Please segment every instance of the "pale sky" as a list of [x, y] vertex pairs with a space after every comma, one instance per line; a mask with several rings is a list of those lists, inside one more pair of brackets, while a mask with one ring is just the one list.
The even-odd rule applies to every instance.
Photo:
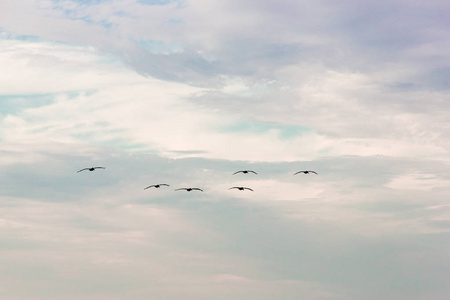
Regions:
[[[450, 1], [319, 0], [179, 0], [0, 0], [0, 299], [5, 300], [179, 300], [299, 300], [447, 300], [450, 294], [450, 21]], [[198, 187], [204, 191], [174, 191], [184, 187]], [[77, 173], [80, 169], [96, 166], [107, 168]], [[315, 170], [318, 174], [293, 174], [299, 170]], [[255, 170], [256, 174], [232, 174], [239, 170]], [[161, 183], [170, 184], [157, 189], [144, 187]], [[229, 187], [248, 186], [254, 192]]]

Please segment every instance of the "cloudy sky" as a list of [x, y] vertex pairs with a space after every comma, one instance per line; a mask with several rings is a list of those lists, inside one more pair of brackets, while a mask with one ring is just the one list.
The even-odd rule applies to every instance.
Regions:
[[[0, 299], [5, 300], [126, 300], [130, 299], [193, 300], [225, 299], [387, 300], [448, 299], [450, 267], [450, 2], [442, 0], [420, 1], [389, 0], [282, 0], [0, 0]], [[182, 187], [201, 187], [205, 192], [173, 191]], [[106, 170], [76, 172], [91, 166], [105, 166]], [[168, 183], [170, 187], [143, 189], [156, 183]], [[316, 174], [293, 174], [300, 170], [316, 170]], [[255, 192], [228, 188], [245, 185]], [[259, 174], [231, 174], [247, 169]]]

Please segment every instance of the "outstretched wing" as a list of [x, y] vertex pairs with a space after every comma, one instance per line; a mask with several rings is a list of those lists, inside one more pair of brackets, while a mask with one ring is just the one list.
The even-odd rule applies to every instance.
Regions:
[[198, 190], [203, 192], [203, 190], [199, 188], [192, 188], [192, 190]]
[[82, 169], [76, 172], [78, 173], [85, 170], [89, 170], [89, 168], [86, 168]]
[[250, 170], [247, 171], [255, 174], [258, 174], [254, 171]]
[[105, 169], [105, 167], [94, 167], [94, 169]]
[[144, 190], [149, 188], [154, 187], [159, 188], [161, 186], [170, 186], [167, 184], [154, 184], [156, 185], [151, 185], [145, 188], [144, 189]]
[[308, 171], [317, 175], [319, 174], [314, 171]]
[[242, 171], [238, 171], [232, 174], [234, 175], [241, 172], [245, 172], [241, 170]]
[[177, 188], [179, 189], [175, 189], [175, 191], [182, 190], [187, 190], [187, 188]]
[[299, 171], [294, 174], [295, 175], [296, 175], [300, 173], [304, 173], [304, 171]]
[[235, 189], [242, 190], [247, 189], [253, 191], [251, 188], [243, 187], [233, 187], [228, 189]]

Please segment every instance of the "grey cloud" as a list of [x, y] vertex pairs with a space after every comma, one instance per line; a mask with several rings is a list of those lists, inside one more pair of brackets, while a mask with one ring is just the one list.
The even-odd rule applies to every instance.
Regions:
[[188, 83], [198, 86], [207, 86], [214, 83], [214, 78], [221, 73], [220, 68], [217, 63], [211, 62], [204, 58], [201, 54], [184, 51], [182, 53], [162, 54], [154, 54], [135, 46], [135, 51], [126, 53], [122, 56], [123, 60], [135, 69], [136, 71], [145, 76], [150, 76], [165, 80]]
[[[424, 61], [425, 57], [408, 57], [406, 52], [421, 45], [440, 43], [445, 37], [440, 35], [449, 25], [445, 18], [439, 17], [449, 8], [443, 5], [395, 2], [368, 2], [346, 1], [335, 5], [325, 1], [315, 2], [280, 3], [275, 1], [253, 2], [229, 2], [221, 12], [196, 11], [198, 3], [194, 1], [183, 7], [165, 9], [156, 21], [146, 19], [139, 12], [143, 5], [132, 1], [129, 6], [116, 5], [100, 2], [95, 4], [79, 6], [75, 4], [70, 6], [73, 14], [79, 13], [88, 18], [103, 10], [110, 12], [98, 15], [105, 21], [114, 13], [123, 13], [108, 30], [98, 23], [87, 23], [81, 19], [73, 20], [65, 19], [63, 14], [52, 20], [36, 10], [40, 23], [38, 27], [15, 27], [9, 24], [3, 28], [22, 34], [35, 35], [66, 42], [87, 44], [119, 57], [141, 73], [165, 79], [187, 82], [200, 85], [212, 77], [225, 74], [235, 76], [253, 76], [261, 78], [276, 78], [275, 72], [284, 66], [295, 65], [300, 62], [319, 63], [335, 70], [350, 70], [356, 72], [371, 72], [379, 68], [400, 60], [411, 66], [418, 61]], [[140, 39], [157, 41], [162, 39], [182, 45], [183, 52], [164, 55], [152, 55], [131, 41]], [[63, 35], [48, 26], [53, 21], [58, 22], [65, 29]], [[182, 20], [185, 24], [175, 26], [167, 22], [175, 17]], [[208, 38], [214, 39], [217, 46], [208, 47]], [[439, 68], [439, 64], [428, 62], [428, 68]], [[155, 26], [165, 32], [165, 37], [155, 30]], [[146, 6], [145, 11], [151, 12], [151, 6]], [[235, 22], [225, 19], [229, 17], [235, 18]], [[213, 18], [206, 18], [205, 14], [213, 15]], [[214, 57], [213, 62], [204, 57]], [[412, 84], [420, 80], [412, 78]], [[141, 27], [148, 27], [147, 32]]]
[[[30, 283], [37, 294], [55, 297], [60, 293], [48, 294], [36, 285], [45, 283], [32, 275], [24, 276], [32, 270], [36, 276], [44, 270], [59, 274], [68, 268], [74, 271], [71, 276], [79, 281], [86, 293], [123, 293], [147, 285], [149, 279], [157, 290], [164, 290], [160, 271], [170, 269], [180, 276], [210, 276], [235, 272], [241, 276], [259, 281], [273, 281], [280, 280], [314, 282], [336, 295], [330, 299], [377, 299], [381, 293], [386, 300], [413, 295], [422, 300], [433, 294], [434, 299], [445, 299], [448, 268], [440, 262], [447, 260], [447, 234], [417, 233], [403, 225], [423, 221], [436, 230], [445, 226], [432, 220], [440, 213], [427, 207], [445, 204], [445, 187], [442, 193], [431, 192], [433, 199], [419, 199], [430, 193], [398, 192], [382, 188], [384, 184], [397, 175], [419, 170], [443, 175], [446, 167], [438, 162], [405, 160], [380, 157], [376, 158], [341, 157], [320, 160], [276, 163], [259, 163], [191, 158], [171, 160], [154, 155], [135, 155], [101, 148], [91, 154], [80, 155], [56, 154], [47, 155], [43, 150], [40, 162], [2, 167], [2, 195], [17, 203], [14, 209], [3, 204], [1, 209], [9, 213], [7, 221], [26, 222], [31, 218], [42, 227], [25, 231], [34, 234], [36, 241], [26, 236], [17, 236], [12, 240], [5, 240], [14, 250], [45, 245], [41, 241], [51, 237], [54, 241], [33, 254], [39, 262], [20, 263], [17, 277]], [[308, 177], [295, 177], [291, 174], [299, 168], [310, 168], [319, 171], [320, 180], [328, 191], [309, 201], [291, 201], [267, 202], [263, 195], [250, 201], [231, 195], [213, 195], [217, 185], [242, 180], [230, 174], [243, 167], [249, 167], [258, 171], [253, 181], [268, 180], [297, 182], [300, 192], [309, 184]], [[143, 191], [143, 187], [157, 181], [166, 181], [173, 186], [189, 183], [202, 184], [206, 191], [203, 195], [177, 194], [173, 190]], [[146, 210], [163, 212], [169, 216], [176, 212], [188, 220], [191, 227], [208, 229], [201, 232], [166, 222], [164, 215], [144, 215]], [[77, 174], [78, 167], [95, 163], [103, 163], [108, 169], [84, 174]], [[85, 260], [98, 262], [76, 267], [60, 255], [77, 251], [75, 263]], [[58, 286], [63, 290], [71, 288], [58, 280], [58, 276], [48, 275], [46, 287]], [[198, 258], [186, 259], [175, 257], [173, 251], [208, 257], [212, 260]], [[27, 211], [19, 212], [22, 197], [29, 198]], [[296, 299], [300, 292], [290, 287], [288, 299]], [[108, 270], [116, 270], [115, 275], [94, 279]], [[285, 218], [295, 211], [307, 213], [295, 218]], [[142, 262], [147, 266], [153, 265], [151, 272], [142, 270]], [[134, 278], [137, 272], [146, 278], [142, 282]], [[343, 219], [327, 219], [334, 212]], [[307, 299], [327, 299], [327, 297], [311, 296]], [[315, 213], [315, 219], [304, 218], [311, 213]], [[198, 296], [198, 292], [190, 291], [191, 298]], [[133, 275], [122, 270], [133, 268]], [[62, 260], [66, 263], [64, 270], [59, 266]], [[377, 231], [387, 226], [388, 233]], [[49, 225], [53, 228], [52, 235], [48, 235]], [[327, 213], [319, 213], [323, 209], [332, 209]], [[382, 202], [376, 202], [378, 196], [383, 196]], [[67, 145], [67, 152], [75, 145]], [[18, 256], [13, 256], [13, 261], [18, 262]], [[220, 263], [225, 257], [229, 263]], [[53, 213], [49, 220], [46, 213]]]
[[[442, 243], [431, 237], [419, 235], [395, 235], [396, 242], [389, 237], [381, 237], [375, 238], [349, 235], [347, 230], [341, 226], [334, 228], [332, 224], [318, 223], [313, 225], [301, 222], [287, 222], [280, 219], [275, 215], [262, 209], [249, 208], [245, 214], [243, 209], [230, 211], [219, 206], [212, 211], [208, 210], [208, 215], [214, 216], [214, 219], [202, 219], [206, 226], [216, 228], [229, 236], [227, 240], [234, 241], [220, 251], [233, 252], [253, 260], [260, 261], [262, 270], [259, 276], [266, 278], [283, 278], [316, 281], [327, 284], [342, 286], [348, 294], [343, 298], [354, 299], [364, 298], [376, 299], [381, 292], [387, 299], [395, 299], [397, 293], [422, 297], [445, 290], [442, 279], [448, 273], [444, 266], [433, 265], [439, 269], [437, 274], [423, 273], [421, 265], [412, 266], [404, 261], [402, 257], [411, 255], [428, 248], [427, 244], [433, 239], [433, 243]], [[358, 221], [352, 225], [358, 227]], [[218, 216], [217, 211], [224, 211]], [[436, 249], [428, 251], [440, 251]]]
[[423, 74], [422, 78], [420, 78], [420, 83], [423, 89], [438, 90], [443, 90], [447, 93], [450, 88], [450, 66], [442, 66], [434, 69], [428, 73]]

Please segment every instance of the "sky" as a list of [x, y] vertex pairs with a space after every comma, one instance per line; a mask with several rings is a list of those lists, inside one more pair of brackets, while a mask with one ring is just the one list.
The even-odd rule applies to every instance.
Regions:
[[[0, 0], [0, 299], [5, 300], [121, 300], [130, 299], [243, 300], [302, 299], [309, 300], [447, 300], [450, 293], [450, 73], [450, 5], [449, 1], [319, 0], [208, 0]], [[204, 191], [174, 191], [186, 187], [198, 187]], [[77, 170], [96, 166], [106, 167], [93, 172]], [[257, 174], [232, 174], [240, 170], [254, 170]], [[293, 174], [301, 170], [315, 170], [317, 174]], [[157, 189], [144, 187], [161, 183], [170, 184]], [[233, 189], [244, 185], [255, 191]]]

